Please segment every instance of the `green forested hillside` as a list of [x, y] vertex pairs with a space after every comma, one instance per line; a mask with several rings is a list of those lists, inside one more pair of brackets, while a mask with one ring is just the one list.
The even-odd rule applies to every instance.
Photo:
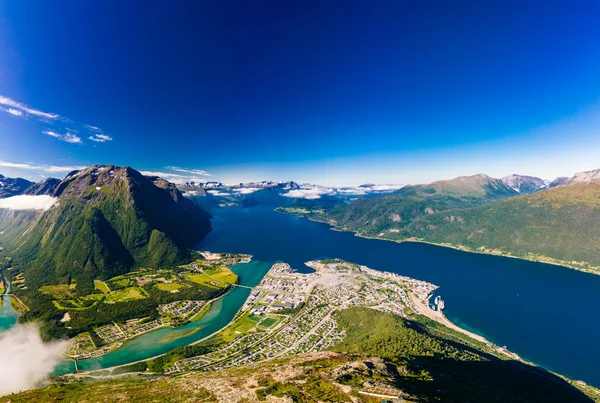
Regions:
[[421, 218], [397, 233], [388, 233], [386, 237], [399, 239], [412, 237], [435, 243], [446, 243], [464, 246], [471, 249], [488, 248], [519, 256], [551, 261], [558, 260], [575, 267], [600, 266], [600, 182], [588, 182], [554, 188], [529, 195], [502, 200], [472, 208], [448, 211]]
[[[377, 354], [396, 368], [396, 386], [414, 398], [409, 401], [478, 402], [591, 402], [592, 400], [563, 379], [542, 369], [513, 360], [501, 359], [462, 342], [459, 335], [452, 337], [448, 328], [437, 329], [430, 327], [426, 318], [422, 318], [423, 323], [403, 319], [395, 315], [365, 308], [350, 308], [339, 313], [338, 324], [347, 331], [346, 339], [335, 347], [337, 352], [360, 354]], [[367, 378], [351, 374], [344, 380], [350, 384], [367, 380]]]
[[324, 219], [344, 230], [355, 231], [360, 234], [390, 240], [417, 240], [460, 247], [469, 250], [509, 255], [565, 265], [578, 269], [599, 271], [600, 263], [600, 182], [582, 182], [540, 191], [529, 195], [504, 198], [499, 200], [459, 198], [445, 194], [434, 193], [426, 197], [421, 190], [411, 193], [405, 192], [375, 199], [359, 200], [324, 213], [318, 219]]
[[376, 235], [390, 228], [403, 228], [419, 217], [430, 215], [444, 210], [470, 207], [496, 200], [517, 195], [518, 193], [506, 185], [501, 180], [482, 175], [475, 175], [466, 177], [459, 177], [452, 180], [434, 182], [428, 185], [417, 185], [404, 187], [394, 194], [382, 197], [359, 199], [347, 204], [338, 206], [328, 211], [323, 218], [333, 223], [338, 227], [346, 230], [355, 231], [359, 230], [367, 234]]
[[180, 263], [186, 259], [188, 252], [210, 229], [209, 215], [181, 195], [174, 185], [157, 178], [149, 178], [128, 167], [104, 166], [94, 166], [81, 171], [72, 172], [60, 183], [54, 193], [59, 200], [53, 207], [31, 220], [14, 221], [7, 217], [24, 218], [25, 214], [5, 213], [2, 225], [6, 230], [0, 238], [7, 250], [15, 259], [15, 265], [24, 273], [28, 288], [36, 288], [43, 284], [68, 283], [75, 279], [79, 292], [86, 293], [93, 289], [92, 279], [105, 279], [125, 272], [136, 266], [147, 266], [157, 268]]

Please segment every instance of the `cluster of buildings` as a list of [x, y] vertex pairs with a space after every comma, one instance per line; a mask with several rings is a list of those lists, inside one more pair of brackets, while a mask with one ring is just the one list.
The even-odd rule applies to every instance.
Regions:
[[251, 309], [251, 314], [258, 315], [269, 313], [275, 313], [282, 310], [290, 310], [298, 307], [307, 300], [312, 288], [312, 283], [306, 275], [294, 272], [288, 264], [284, 263], [276, 263], [271, 269], [258, 286], [256, 286], [242, 308], [242, 312]]
[[131, 320], [123, 324], [114, 323], [94, 328], [93, 330], [103, 341], [107, 345], [121, 342], [125, 340], [156, 329], [164, 325], [163, 319], [158, 319], [146, 322], [142, 319], [134, 319], [136, 320]]
[[[252, 255], [242, 254], [223, 254], [215, 253], [208, 251], [201, 251], [200, 254], [203, 258], [202, 264], [213, 265], [225, 266], [229, 267], [236, 264], [244, 263], [248, 263], [252, 260]], [[190, 266], [190, 270], [192, 265], [196, 265], [196, 271], [199, 271], [197, 262], [193, 262]]]
[[[432, 284], [391, 273], [376, 271], [369, 268], [338, 260], [306, 262], [316, 272], [309, 274], [296, 273], [285, 263], [275, 264], [257, 287], [253, 289], [242, 309], [248, 315], [277, 315], [285, 318], [276, 326], [267, 330], [258, 331], [254, 329], [238, 336], [229, 343], [210, 353], [177, 361], [168, 371], [172, 373], [193, 370], [210, 371], [272, 359], [291, 354], [325, 350], [343, 339], [344, 333], [338, 327], [334, 316], [337, 311], [356, 306], [361, 306], [405, 316], [413, 309], [408, 293], [412, 293], [422, 301], [426, 301], [437, 287]], [[288, 306], [299, 310], [281, 313], [283, 308]]]
[[186, 320], [192, 317], [201, 311], [204, 306], [206, 305], [206, 301], [193, 301], [190, 300], [186, 301], [176, 301], [168, 304], [160, 305], [158, 309], [160, 314], [166, 316], [177, 317], [175, 318]]

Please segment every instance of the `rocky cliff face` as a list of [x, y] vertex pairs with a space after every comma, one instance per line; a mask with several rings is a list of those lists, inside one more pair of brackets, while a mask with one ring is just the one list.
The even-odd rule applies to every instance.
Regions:
[[26, 189], [24, 191], [22, 194], [27, 195], [31, 195], [35, 196], [40, 195], [53, 195], [55, 191], [61, 182], [60, 179], [53, 178], [49, 178], [39, 182], [35, 183]]

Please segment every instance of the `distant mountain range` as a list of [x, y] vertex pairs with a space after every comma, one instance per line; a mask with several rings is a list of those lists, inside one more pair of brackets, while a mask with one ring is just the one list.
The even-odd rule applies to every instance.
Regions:
[[117, 275], [139, 266], [163, 267], [187, 261], [188, 252], [211, 228], [208, 214], [187, 198], [183, 197], [175, 185], [157, 177], [148, 177], [131, 168], [108, 165], [99, 165], [71, 172], [62, 181], [48, 180], [30, 186], [20, 194], [50, 194], [58, 201], [46, 211], [37, 212], [0, 209], [0, 240], [11, 253], [21, 268], [30, 285], [37, 286], [75, 280], [78, 290], [89, 292], [93, 287], [92, 280]]
[[549, 184], [541, 179], [529, 176], [513, 175], [498, 180], [481, 174], [421, 185], [407, 186], [389, 195], [380, 197], [359, 199], [346, 203], [340, 203], [327, 208], [281, 209], [291, 213], [303, 215], [316, 220], [326, 222], [340, 229], [355, 232], [361, 235], [397, 241], [408, 240], [424, 241], [488, 253], [503, 254], [560, 264], [583, 270], [588, 270], [600, 273], [600, 242], [600, 170], [576, 173], [572, 178], [559, 178]]
[[[208, 208], [231, 205], [250, 206], [260, 204], [282, 207], [285, 211], [327, 222], [341, 229], [390, 240], [419, 240], [493, 253], [507, 254], [558, 263], [577, 268], [595, 270], [600, 264], [596, 252], [600, 246], [596, 240], [600, 238], [600, 211], [595, 192], [600, 185], [600, 170], [581, 172], [549, 182], [536, 177], [515, 174], [499, 179], [480, 174], [420, 185], [394, 186], [362, 185], [358, 187], [334, 188], [292, 182], [255, 182], [226, 185], [219, 182], [189, 183], [176, 186], [156, 177], [147, 177], [130, 168], [110, 166], [95, 166], [82, 171], [72, 172], [62, 181], [50, 178], [38, 183], [0, 176], [2, 198], [17, 195], [49, 195], [58, 198], [58, 204], [45, 212], [0, 210], [0, 239], [6, 247], [17, 249], [25, 266], [39, 269], [29, 277], [43, 282], [64, 280], [65, 276], [76, 276], [89, 285], [91, 279], [125, 271], [134, 265], [147, 264], [158, 267], [185, 260], [185, 251], [211, 229], [208, 216], [198, 205]], [[194, 198], [195, 203], [181, 194], [191, 196], [211, 196]], [[44, 268], [55, 267], [54, 271]]]
[[470, 207], [499, 199], [518, 195], [518, 192], [506, 185], [502, 180], [491, 178], [485, 174], [470, 176], [465, 176], [450, 180], [437, 181], [426, 185], [412, 185], [404, 187], [392, 194], [382, 197], [359, 199], [347, 204], [339, 205], [327, 212], [326, 219], [337, 226], [346, 230], [363, 232], [374, 235], [391, 228], [396, 230], [409, 224], [414, 220], [420, 217], [451, 209]]
[[52, 194], [60, 182], [60, 180], [53, 178], [49, 178], [43, 181], [37, 183], [28, 181], [28, 180], [20, 178], [7, 178], [0, 174], [0, 198], [10, 197], [23, 194], [30, 195]]

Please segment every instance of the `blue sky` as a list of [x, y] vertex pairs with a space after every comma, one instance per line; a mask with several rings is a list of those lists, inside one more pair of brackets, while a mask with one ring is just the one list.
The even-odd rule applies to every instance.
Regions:
[[482, 172], [498, 177], [514, 173], [530, 174], [548, 178], [600, 167], [600, 23], [600, 3], [593, 1], [309, 1], [254, 1], [143, 2], [102, 1], [0, 1], [0, 174], [38, 179], [43, 176], [63, 176], [71, 168], [98, 163], [129, 165], [139, 170], [164, 173], [172, 179], [191, 178], [231, 182], [253, 180], [292, 180], [333, 185], [354, 185], [362, 183], [416, 183]]

